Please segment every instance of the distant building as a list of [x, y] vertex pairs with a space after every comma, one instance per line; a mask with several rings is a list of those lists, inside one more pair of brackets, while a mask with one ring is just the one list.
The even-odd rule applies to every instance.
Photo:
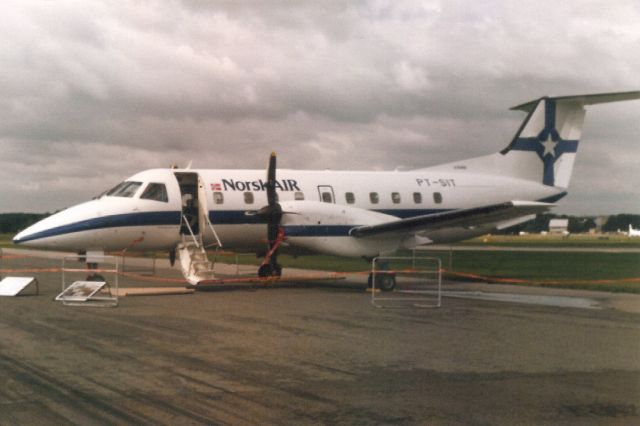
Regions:
[[569, 221], [568, 219], [551, 219], [549, 223], [549, 233], [554, 234], [563, 234], [565, 235], [569, 233], [568, 229]]
[[603, 227], [606, 223], [608, 219], [608, 216], [600, 216], [595, 219], [596, 229], [595, 227], [595, 232], [599, 232], [598, 233], [602, 232]]

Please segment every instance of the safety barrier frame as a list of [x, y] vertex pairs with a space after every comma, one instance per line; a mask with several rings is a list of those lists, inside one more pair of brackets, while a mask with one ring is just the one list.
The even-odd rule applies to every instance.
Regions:
[[[372, 305], [378, 308], [440, 308], [442, 305], [442, 263], [441, 259], [436, 257], [396, 256], [379, 256], [372, 259], [371, 276], [371, 301]], [[376, 276], [383, 274], [394, 274], [394, 277], [399, 274], [403, 276], [409, 275], [414, 276], [423, 276], [424, 283], [428, 282], [430, 276], [435, 276], [437, 279], [437, 289], [435, 292], [435, 303], [433, 302], [434, 290], [407, 290], [397, 289], [398, 285], [396, 281], [396, 288], [391, 292], [380, 292], [376, 287]], [[411, 269], [407, 270], [392, 270], [380, 269], [379, 265], [394, 262], [411, 262]], [[433, 269], [417, 269], [416, 264], [422, 262], [435, 265]], [[403, 296], [406, 294], [410, 296]]]
[[87, 267], [83, 268], [76, 268], [66, 267], [71, 260], [76, 263], [81, 261], [78, 255], [67, 255], [62, 258], [61, 275], [61, 294], [74, 283], [67, 285], [67, 274], [74, 273], [97, 273], [113, 275], [113, 281], [110, 282], [105, 278], [106, 285], [96, 294], [85, 301], [71, 301], [67, 300], [63, 297], [60, 298], [64, 305], [73, 306], [118, 307], [118, 287], [119, 269], [118, 256], [106, 255], [92, 255], [92, 260], [98, 260], [98, 264], [107, 261], [114, 266], [111, 268], [91, 268]]
[[[156, 276], [156, 261], [157, 257], [155, 252], [149, 252], [152, 254], [152, 258], [144, 257], [138, 257], [126, 256], [126, 253], [124, 253], [120, 256], [122, 259], [121, 265], [121, 269], [120, 269], [122, 273], [136, 273], [140, 275], [151, 276]], [[151, 264], [150, 269], [146, 269], [142, 266], [128, 265], [127, 263], [127, 259], [151, 260]]]

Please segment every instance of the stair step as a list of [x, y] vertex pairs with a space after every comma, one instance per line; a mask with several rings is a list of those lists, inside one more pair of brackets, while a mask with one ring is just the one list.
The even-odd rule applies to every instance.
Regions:
[[194, 271], [199, 273], [205, 271], [210, 271], [211, 269], [211, 265], [207, 263], [208, 264], [195, 264], [193, 265], [193, 269]]
[[182, 260], [181, 265], [183, 268], [182, 272], [186, 279], [192, 283], [199, 280], [207, 280], [214, 279], [215, 275], [213, 269], [214, 263], [210, 261], [201, 239], [197, 237], [195, 241], [191, 238], [183, 237], [182, 241], [178, 244], [177, 249], [179, 252]]

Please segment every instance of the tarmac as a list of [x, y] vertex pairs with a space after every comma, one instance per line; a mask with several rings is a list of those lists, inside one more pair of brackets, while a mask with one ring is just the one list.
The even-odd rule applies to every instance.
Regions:
[[[374, 307], [361, 275], [334, 282], [319, 281], [270, 286], [238, 285], [212, 291], [178, 295], [121, 297], [117, 307], [67, 306], [52, 299], [61, 291], [60, 254], [7, 250], [0, 269], [38, 269], [39, 294], [0, 298], [0, 424], [183, 424], [417, 424], [640, 424], [640, 299], [638, 295], [467, 283], [446, 283], [442, 307], [419, 309], [409, 303], [390, 309]], [[180, 272], [159, 261], [156, 276], [119, 276], [119, 287], [178, 286]]]

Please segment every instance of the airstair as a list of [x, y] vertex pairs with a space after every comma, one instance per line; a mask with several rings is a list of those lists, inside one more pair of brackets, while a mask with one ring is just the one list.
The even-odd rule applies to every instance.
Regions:
[[[190, 179], [197, 182], [198, 188], [197, 197], [196, 197], [198, 205], [196, 214], [191, 213], [191, 218], [188, 217], [188, 212], [183, 211], [181, 227], [187, 228], [181, 231], [181, 240], [176, 249], [178, 254], [183, 275], [190, 285], [195, 285], [206, 280], [211, 280], [215, 278], [213, 269], [215, 265], [209, 259], [207, 253], [207, 248], [214, 247], [217, 249], [223, 246], [209, 218], [207, 203], [207, 195], [205, 189], [205, 185], [201, 177], [193, 173], [181, 173], [186, 180]], [[213, 241], [213, 244], [205, 245], [208, 241]], [[192, 225], [197, 223], [197, 227]], [[210, 231], [211, 235], [207, 235]]]
[[[199, 227], [200, 232], [195, 235], [185, 215], [182, 218], [184, 224], [189, 232], [181, 235], [181, 241], [178, 245], [176, 250], [179, 256], [179, 260], [183, 275], [190, 285], [196, 285], [202, 281], [214, 279], [214, 263], [209, 260], [207, 252], [207, 248], [214, 247], [217, 249], [222, 247], [220, 240], [214, 228], [207, 215], [201, 217], [202, 222]], [[214, 244], [205, 245], [205, 234], [208, 229], [213, 234]]]
[[182, 240], [178, 245], [177, 250], [183, 275], [190, 285], [196, 285], [201, 281], [214, 279], [214, 264], [208, 258], [207, 252], [200, 235], [194, 236], [193, 234], [189, 236], [183, 235]]

